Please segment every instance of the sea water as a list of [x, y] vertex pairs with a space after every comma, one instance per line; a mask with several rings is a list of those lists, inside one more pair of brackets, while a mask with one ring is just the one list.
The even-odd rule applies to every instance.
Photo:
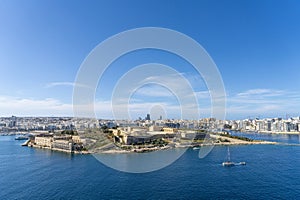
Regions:
[[299, 135], [266, 135], [246, 134], [250, 137], [262, 137], [271, 141], [283, 142], [279, 145], [242, 145], [230, 146], [231, 157], [232, 161], [237, 162], [246, 161], [246, 166], [224, 167], [220, 164], [226, 160], [227, 150], [226, 146], [216, 146], [203, 160], [198, 157], [198, 151], [189, 149], [177, 160], [167, 167], [157, 171], [146, 173], [127, 173], [114, 170], [102, 164], [91, 155], [74, 155], [42, 149], [38, 149], [20, 146], [25, 141], [16, 141], [13, 136], [0, 136], [0, 199], [279, 199], [300, 199], [300, 156]]

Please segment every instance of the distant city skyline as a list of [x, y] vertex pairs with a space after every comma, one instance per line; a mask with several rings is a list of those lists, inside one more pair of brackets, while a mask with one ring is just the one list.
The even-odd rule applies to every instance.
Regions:
[[[296, 1], [215, 1], [192, 1], [188, 3], [183, 1], [93, 1], [83, 4], [78, 2], [42, 1], [0, 1], [0, 66], [1, 72], [0, 85], [0, 116], [73, 116], [72, 103], [72, 95], [74, 83], [80, 65], [93, 48], [109, 37], [125, 30], [142, 27], [164, 27], [184, 33], [195, 40], [203, 46], [216, 64], [222, 76], [227, 96], [227, 108], [226, 119], [244, 119], [248, 117], [254, 118], [300, 116], [300, 82], [298, 70], [300, 65], [300, 37], [299, 14], [300, 2]], [[115, 85], [122, 75], [135, 66], [146, 63], [160, 63], [171, 66], [189, 80], [198, 99], [200, 111], [200, 118], [210, 117], [210, 95], [203, 79], [187, 62], [170, 53], [150, 49], [130, 53], [122, 57], [112, 64], [99, 83], [95, 98], [95, 109], [98, 118], [112, 119], [110, 98]], [[151, 83], [135, 91], [130, 102], [130, 113], [133, 119], [147, 115], [178, 119], [180, 115], [180, 109], [177, 100], [169, 90]], [[167, 78], [173, 81], [171, 73]]]

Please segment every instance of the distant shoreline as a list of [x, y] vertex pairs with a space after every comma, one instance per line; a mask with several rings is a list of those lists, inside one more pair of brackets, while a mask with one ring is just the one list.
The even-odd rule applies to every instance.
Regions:
[[[268, 134], [276, 134], [293, 135], [300, 135], [300, 132], [288, 132], [280, 131], [282, 132], [266, 131], [258, 131], [242, 130], [230, 130], [228, 131], [238, 132], [247, 133], [251, 133]], [[19, 132], [0, 132], [0, 136], [7, 136], [24, 135], [29, 134], [44, 133], [48, 133], [48, 131], [21, 131]]]

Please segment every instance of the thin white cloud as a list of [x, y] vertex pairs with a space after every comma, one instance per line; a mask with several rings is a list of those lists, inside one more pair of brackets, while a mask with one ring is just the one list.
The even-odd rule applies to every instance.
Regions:
[[[41, 99], [25, 98], [19, 98], [8, 96], [0, 96], [0, 108], [1, 112], [0, 116], [9, 116], [13, 115], [20, 116], [74, 116], [73, 111], [73, 107], [72, 103], [64, 103], [56, 99], [50, 98]], [[167, 114], [169, 118], [181, 117], [181, 108], [178, 104], [174, 104], [171, 102], [125, 102], [125, 101], [120, 104], [114, 105], [111, 104], [111, 101], [103, 100], [96, 100], [94, 105], [95, 113], [98, 118], [114, 118], [121, 119], [129, 113], [132, 118], [135, 119], [139, 116], [143, 116], [151, 111], [152, 107], [159, 105], [163, 107]], [[188, 118], [188, 114], [193, 112], [195, 108], [188, 105], [184, 105], [183, 108], [186, 111], [183, 117]], [[85, 112], [84, 108], [88, 110], [91, 108], [89, 105], [83, 105], [81, 110], [83, 114], [90, 112]], [[112, 111], [113, 111], [112, 106], [118, 111], [114, 116]], [[85, 116], [88, 117], [93, 117], [91, 116]]]
[[248, 90], [244, 92], [238, 93], [237, 96], [243, 97], [247, 97], [255, 95], [270, 96], [279, 96], [285, 94], [285, 91], [281, 90], [265, 89], [250, 89], [252, 90]]
[[[237, 118], [251, 116], [267, 115], [275, 117], [282, 113], [286, 113], [298, 115], [300, 114], [300, 94], [296, 92], [277, 90], [266, 89], [262, 90], [250, 90], [227, 96], [227, 116]], [[57, 99], [49, 98], [42, 99], [26, 98], [19, 98], [8, 96], [0, 96], [0, 116], [7, 116], [13, 115], [22, 116], [73, 116], [73, 107], [72, 103], [66, 103]], [[111, 100], [96, 100], [94, 106], [96, 114], [98, 118], [113, 118], [112, 110], [112, 106], [117, 110], [122, 111], [121, 113], [126, 114], [129, 112], [131, 117], [136, 118], [150, 112], [153, 106], [160, 105], [166, 112], [169, 118], [181, 117], [181, 109], [179, 102], [159, 100], [155, 101], [147, 101], [147, 97], [145, 98], [131, 99], [128, 103], [127, 99], [119, 99], [115, 103], [117, 104], [113, 106]], [[211, 108], [211, 104], [204, 99], [210, 100], [209, 93], [208, 91], [200, 91], [196, 93], [198, 99], [200, 115], [202, 117], [210, 116]], [[188, 104], [191, 102], [186, 102], [182, 107], [186, 112], [184, 113], [193, 113], [197, 107], [193, 104]], [[278, 96], [271, 96], [275, 92]], [[186, 114], [183, 118], [190, 118]], [[241, 94], [248, 94], [246, 95], [239, 95]]]
[[42, 99], [21, 98], [17, 98], [8, 96], [0, 96], [0, 104], [1, 116], [19, 115], [20, 116], [72, 116], [72, 105], [63, 103], [58, 100], [50, 98]]
[[228, 115], [232, 116], [237, 115], [242, 115], [247, 116], [251, 115], [255, 116], [266, 115], [275, 117], [284, 113], [289, 113], [299, 115], [300, 111], [299, 109], [300, 107], [300, 95], [296, 92], [284, 90], [268, 89], [251, 89], [234, 95], [228, 96], [227, 101], [228, 102], [227, 111]]
[[45, 88], [49, 88], [61, 86], [69, 86], [73, 87], [77, 86], [80, 87], [84, 87], [88, 88], [89, 86], [86, 85], [73, 82], [50, 82], [52, 83], [48, 83], [45, 87]]
[[228, 97], [228, 101], [233, 103], [237, 103], [258, 104], [268, 104], [285, 103], [290, 104], [296, 100], [297, 101], [299, 100], [300, 96], [298, 93], [294, 92], [281, 90], [267, 89], [254, 89], [233, 95]]

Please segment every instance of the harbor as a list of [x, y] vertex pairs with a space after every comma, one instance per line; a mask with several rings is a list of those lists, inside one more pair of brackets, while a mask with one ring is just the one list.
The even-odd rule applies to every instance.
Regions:
[[[168, 197], [176, 199], [179, 195], [196, 199], [200, 191], [203, 198], [221, 198], [228, 195], [228, 190], [233, 188], [234, 196], [243, 197], [247, 196], [260, 195], [261, 199], [282, 197], [294, 200], [298, 195], [296, 186], [299, 181], [299, 160], [296, 155], [300, 153], [299, 145], [293, 147], [277, 145], [234, 145], [229, 147], [232, 161], [245, 161], [247, 165], [238, 167], [222, 167], [221, 163], [226, 160], [227, 152], [227, 146], [216, 146], [208, 156], [203, 159], [199, 159], [197, 150], [188, 149], [184, 155], [170, 166], [154, 173], [146, 173], [138, 176], [134, 174], [118, 172], [100, 163], [92, 155], [71, 154], [37, 148], [25, 148], [20, 146], [23, 141], [14, 140], [14, 136], [0, 136], [0, 143], [2, 172], [14, 171], [11, 173], [4, 173], [0, 180], [7, 183], [2, 186], [1, 199], [22, 199], [26, 198], [35, 199], [41, 198], [46, 199], [50, 196], [58, 195], [56, 190], [65, 191], [71, 188], [76, 199], [83, 199], [89, 193], [91, 199], [104, 198], [119, 198], [121, 192], [125, 197], [143, 198], [150, 187], [156, 191], [172, 190]], [[117, 154], [123, 159], [130, 163], [133, 159], [127, 154]], [[92, 182], [96, 185], [99, 192], [90, 192]], [[289, 176], [284, 172], [292, 166], [295, 171]], [[151, 197], [160, 199], [161, 192], [154, 192]], [[119, 193], [115, 193], [113, 185], [118, 184]], [[133, 194], [127, 190], [133, 187], [138, 190]], [[255, 191], [258, 186], [264, 189], [263, 193]], [[57, 173], [62, 177], [67, 177], [68, 181], [57, 178]], [[163, 178], [164, 184], [158, 186], [157, 181]], [[299, 144], [299, 140], [295, 137], [291, 142]], [[273, 135], [274, 140], [282, 136]], [[105, 157], [115, 155], [106, 153]], [[128, 181], [133, 185], [128, 187]], [[63, 195], [66, 199], [69, 193]], [[176, 151], [175, 148], [168, 151]], [[174, 177], [169, 179], [163, 177]], [[277, 177], [276, 182], [273, 177]], [[286, 194], [286, 190], [291, 191]], [[255, 178], [260, 174], [259, 178]], [[186, 187], [188, 185], [194, 187]]]

